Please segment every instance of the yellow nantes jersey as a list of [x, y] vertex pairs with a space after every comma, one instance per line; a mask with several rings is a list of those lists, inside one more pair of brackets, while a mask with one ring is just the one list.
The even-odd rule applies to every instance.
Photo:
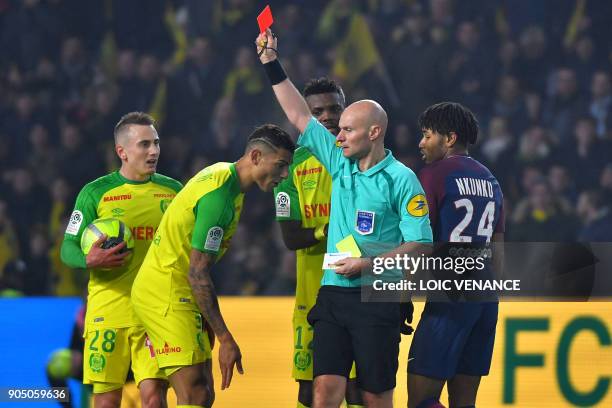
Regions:
[[[319, 161], [305, 148], [299, 148], [295, 151], [293, 161], [289, 169], [289, 176], [275, 189], [276, 219], [281, 222], [289, 220], [301, 221], [303, 228], [313, 228], [329, 223], [331, 188], [331, 178], [329, 174]], [[308, 312], [315, 303], [322, 276], [322, 267], [326, 244], [324, 240], [316, 245], [296, 251], [297, 263], [296, 302], [295, 307], [296, 311]]]
[[240, 184], [234, 163], [217, 163], [202, 170], [191, 179], [172, 202], [165, 213], [153, 242], [139, 271], [132, 290], [132, 300], [135, 304], [164, 315], [170, 306], [174, 310], [199, 310], [193, 297], [188, 278], [191, 249], [217, 255], [217, 261], [224, 254], [235, 231], [240, 216], [244, 194], [240, 190]]
[[85, 185], [78, 195], [75, 206], [65, 233], [65, 241], [75, 241], [80, 246], [81, 235], [86, 227], [95, 219], [112, 217], [120, 220], [131, 229], [135, 245], [129, 260], [123, 267], [104, 270], [91, 269], [89, 278], [86, 324], [89, 329], [93, 326], [118, 328], [135, 326], [140, 324], [135, 316], [129, 297], [134, 279], [153, 239], [164, 212], [181, 187], [179, 181], [154, 173], [148, 181], [138, 182], [127, 180], [116, 171]]

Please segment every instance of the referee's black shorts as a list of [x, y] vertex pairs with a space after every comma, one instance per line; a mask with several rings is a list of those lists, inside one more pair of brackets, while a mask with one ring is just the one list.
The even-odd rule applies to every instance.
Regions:
[[365, 391], [377, 394], [395, 388], [398, 363], [400, 336], [400, 316], [398, 303], [361, 302], [361, 288], [349, 288], [333, 286], [321, 286], [316, 303], [308, 315], [308, 320], [314, 329], [313, 351], [314, 355], [313, 377], [321, 375], [340, 375], [348, 378], [353, 360], [356, 365], [358, 386]]

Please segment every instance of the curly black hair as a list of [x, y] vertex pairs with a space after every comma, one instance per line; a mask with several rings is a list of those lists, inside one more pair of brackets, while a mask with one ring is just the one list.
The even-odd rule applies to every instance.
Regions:
[[419, 117], [418, 122], [419, 128], [423, 130], [428, 129], [436, 133], [443, 135], [448, 135], [453, 131], [457, 136], [457, 142], [464, 146], [476, 143], [479, 129], [479, 125], [475, 116], [469, 109], [458, 103], [450, 102], [443, 102], [429, 106]]

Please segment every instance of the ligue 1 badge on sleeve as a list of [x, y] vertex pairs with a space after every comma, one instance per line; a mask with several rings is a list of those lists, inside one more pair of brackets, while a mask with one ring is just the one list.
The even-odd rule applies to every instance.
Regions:
[[217, 251], [220, 249], [224, 232], [222, 228], [218, 226], [214, 226], [209, 229], [207, 234], [205, 243], [204, 248], [208, 250]]
[[355, 229], [359, 234], [363, 235], [367, 235], [373, 233], [374, 226], [375, 212], [362, 210], [357, 210], [356, 224]]
[[290, 217], [290, 197], [287, 193], [283, 192], [278, 192], [276, 199], [276, 217]]
[[83, 220], [83, 214], [82, 212], [78, 210], [74, 210], [69, 219], [65, 233], [73, 235], [77, 235]]

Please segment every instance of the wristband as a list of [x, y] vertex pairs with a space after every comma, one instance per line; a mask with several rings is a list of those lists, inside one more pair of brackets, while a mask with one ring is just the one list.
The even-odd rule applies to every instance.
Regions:
[[263, 64], [264, 69], [272, 85], [278, 84], [287, 79], [287, 75], [284, 70], [278, 59]]
[[319, 241], [321, 241], [325, 239], [326, 238], [325, 229], [325, 224], [324, 224], [317, 226], [314, 230], [314, 237]]

